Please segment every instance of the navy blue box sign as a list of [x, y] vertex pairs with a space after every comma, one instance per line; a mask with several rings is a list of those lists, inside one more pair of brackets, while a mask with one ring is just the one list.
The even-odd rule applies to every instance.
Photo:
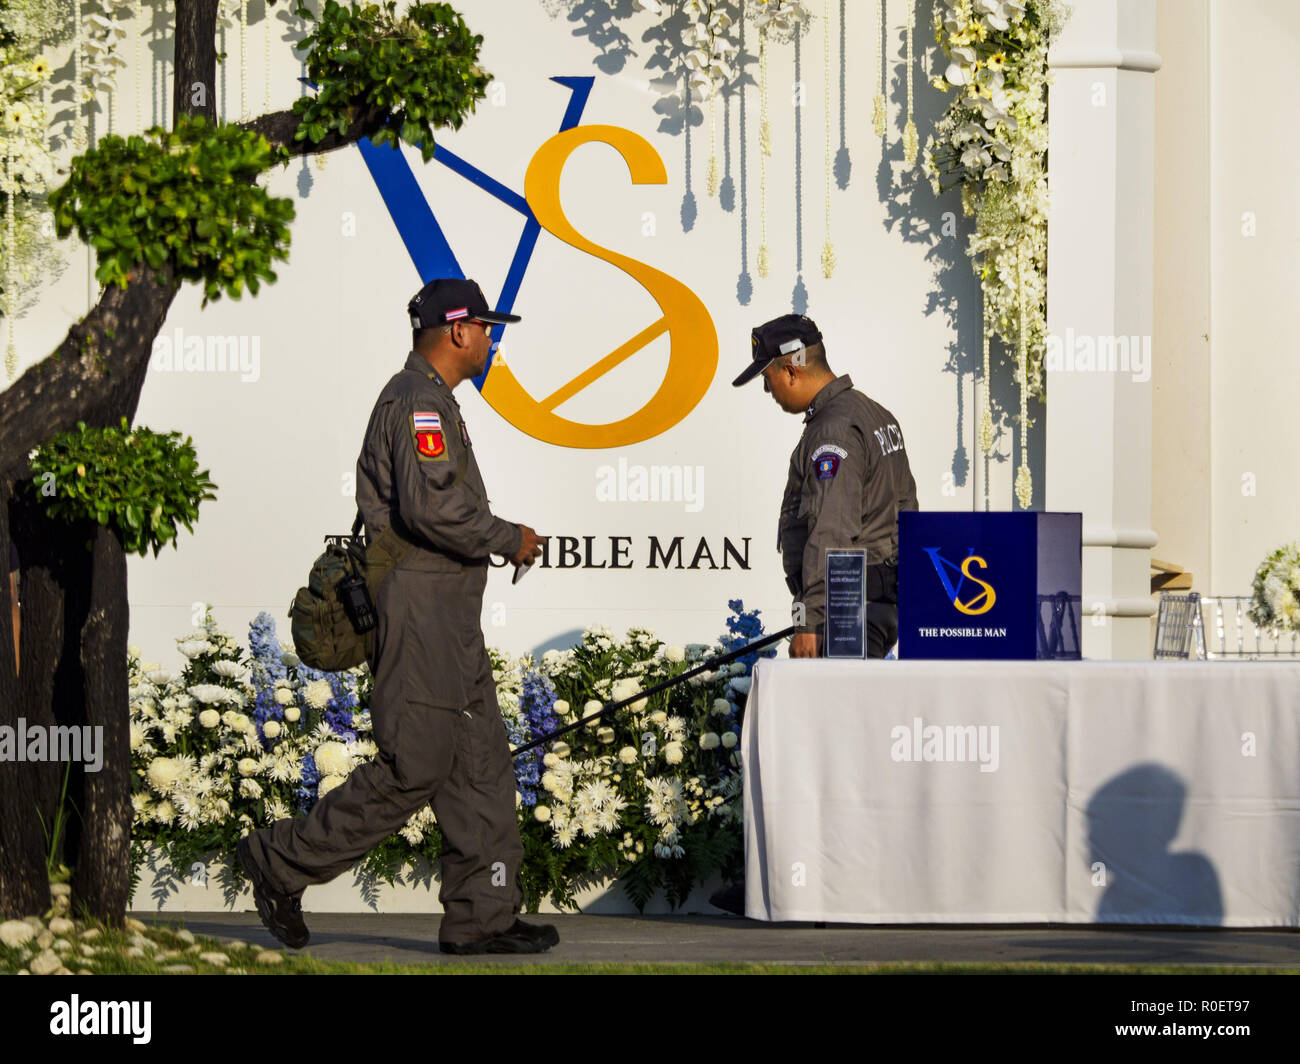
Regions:
[[1078, 513], [1008, 512], [899, 512], [899, 658], [938, 659], [1080, 659], [1082, 515]]
[[826, 622], [824, 656], [834, 658], [864, 658], [866, 653], [865, 625], [866, 585], [866, 551], [861, 549], [834, 549], [826, 551]]

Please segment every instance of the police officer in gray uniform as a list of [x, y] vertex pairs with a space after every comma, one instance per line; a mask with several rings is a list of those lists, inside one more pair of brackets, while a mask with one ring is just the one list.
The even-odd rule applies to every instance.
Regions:
[[369, 663], [375, 678], [370, 707], [377, 756], [320, 799], [307, 817], [283, 819], [242, 839], [238, 849], [265, 924], [281, 941], [298, 948], [308, 940], [299, 900], [305, 886], [334, 879], [431, 801], [442, 836], [440, 946], [445, 953], [541, 952], [559, 942], [553, 925], [528, 925], [516, 918], [522, 903], [518, 874], [523, 851], [518, 829], [515, 776], [479, 619], [490, 553], [528, 564], [542, 551], [535, 531], [492, 514], [469, 436], [453, 388], [486, 369], [492, 324], [520, 321], [520, 317], [492, 311], [474, 281], [440, 278], [425, 285], [409, 304], [414, 349], [375, 402], [357, 465], [357, 500], [370, 544], [389, 526], [410, 547], [372, 590], [377, 617]]
[[800, 603], [804, 614], [790, 648], [791, 657], [814, 657], [823, 653], [825, 633], [825, 551], [838, 548], [860, 548], [866, 551], [868, 657], [882, 658], [897, 639], [897, 511], [918, 509], [915, 485], [897, 420], [888, 410], [854, 388], [849, 375], [836, 376], [827, 365], [822, 335], [811, 318], [793, 314], [778, 318], [752, 330], [752, 363], [732, 383], [738, 387], [762, 373], [765, 389], [787, 413], [804, 413], [804, 431], [792, 455], [779, 521], [778, 542], [798, 624]]

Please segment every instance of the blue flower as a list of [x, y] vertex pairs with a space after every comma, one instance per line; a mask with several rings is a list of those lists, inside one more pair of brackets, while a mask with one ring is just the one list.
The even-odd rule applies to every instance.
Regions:
[[301, 780], [296, 792], [299, 804], [299, 811], [304, 814], [309, 812], [315, 803], [320, 776], [312, 755], [308, 754], [303, 756], [300, 762], [301, 772]]
[[[557, 696], [551, 680], [534, 669], [523, 675], [520, 703], [523, 719], [518, 739], [511, 732], [511, 743], [516, 746], [536, 740], [560, 728], [560, 721], [553, 709]], [[518, 789], [524, 806], [534, 806], [537, 801], [537, 789], [540, 784], [543, 750], [539, 748], [515, 758], [515, 772]]]
[[[726, 623], [729, 634], [721, 636], [719, 642], [728, 652], [761, 637], [764, 633], [764, 626], [758, 618], [760, 610], [744, 611], [743, 600], [735, 599], [728, 602], [728, 606], [732, 613], [727, 619]], [[777, 652], [775, 646], [768, 649], [749, 653], [736, 659], [745, 666], [745, 675], [752, 673], [752, 667], [759, 657], [774, 657]]]

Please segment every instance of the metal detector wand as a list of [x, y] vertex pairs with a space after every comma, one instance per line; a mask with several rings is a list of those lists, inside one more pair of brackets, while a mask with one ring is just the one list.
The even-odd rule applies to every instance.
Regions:
[[780, 631], [736, 648], [722, 655], [705, 661], [689, 670], [617, 702], [603, 705], [601, 710], [512, 750], [512, 758], [549, 742], [592, 721], [672, 687], [685, 680], [763, 648], [791, 635], [796, 631], [796, 626], [790, 626]]

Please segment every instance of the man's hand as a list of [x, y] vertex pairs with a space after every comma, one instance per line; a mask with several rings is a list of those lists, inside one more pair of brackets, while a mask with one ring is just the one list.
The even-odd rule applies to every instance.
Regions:
[[521, 565], [532, 562], [541, 555], [542, 549], [541, 544], [544, 537], [539, 537], [531, 527], [524, 525], [519, 525], [522, 535], [520, 549], [510, 560], [516, 565]]
[[800, 633], [792, 636], [789, 652], [790, 658], [818, 658], [817, 637], [814, 633]]

